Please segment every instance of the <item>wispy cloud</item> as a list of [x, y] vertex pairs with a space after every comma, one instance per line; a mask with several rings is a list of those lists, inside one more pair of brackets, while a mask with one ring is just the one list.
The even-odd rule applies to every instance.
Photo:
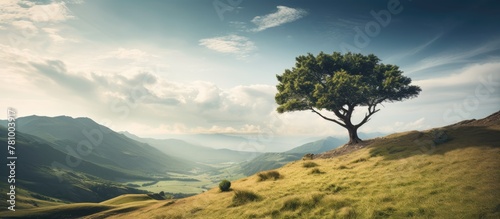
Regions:
[[248, 56], [252, 52], [257, 49], [254, 43], [247, 38], [242, 36], [232, 34], [226, 36], [203, 39], [199, 40], [199, 45], [201, 45], [218, 52], [237, 55], [238, 58], [243, 58]]
[[423, 43], [415, 47], [403, 52], [395, 54], [385, 59], [384, 58], [384, 62], [391, 63], [395, 62], [395, 61], [403, 59], [414, 55], [417, 54], [422, 51], [428, 47], [443, 36], [443, 33], [440, 33], [430, 40]]
[[307, 15], [307, 11], [301, 9], [297, 9], [284, 6], [277, 6], [277, 11], [273, 13], [261, 16], [257, 16], [252, 19], [251, 22], [258, 26], [251, 31], [257, 32], [265, 30], [269, 28], [276, 27], [286, 23], [292, 22], [297, 20]]
[[464, 51], [437, 55], [426, 58], [418, 62], [413, 65], [408, 67], [406, 70], [407, 73], [410, 74], [421, 71], [427, 70], [441, 66], [457, 63], [468, 63], [475, 57], [486, 54], [491, 52], [500, 50], [500, 40], [494, 40], [496, 41], [491, 41], [481, 45], [481, 46]]

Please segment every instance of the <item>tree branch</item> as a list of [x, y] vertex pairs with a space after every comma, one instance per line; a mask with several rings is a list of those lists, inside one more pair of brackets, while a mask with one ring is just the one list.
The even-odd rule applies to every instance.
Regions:
[[354, 126], [357, 128], [358, 128], [365, 124], [365, 123], [369, 121], [371, 116], [380, 110], [381, 109], [376, 109], [376, 105], [378, 104], [370, 104], [368, 108], [368, 112], [369, 113], [365, 114], [365, 118], [358, 124]]
[[310, 107], [311, 111], [317, 114], [324, 119], [335, 123], [345, 128], [346, 128], [346, 125], [334, 119], [323, 116], [322, 114], [317, 111], [312, 107], [311, 108]]

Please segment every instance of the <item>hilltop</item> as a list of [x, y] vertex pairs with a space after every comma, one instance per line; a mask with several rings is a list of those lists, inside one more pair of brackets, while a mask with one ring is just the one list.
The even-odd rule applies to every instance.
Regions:
[[[61, 215], [76, 217], [87, 215], [87, 218], [331, 218], [457, 218], [500, 218], [500, 172], [498, 168], [500, 161], [500, 113], [496, 113], [484, 119], [463, 122], [448, 126], [424, 131], [413, 131], [398, 133], [369, 140], [367, 144], [349, 153], [303, 161], [294, 161], [274, 171], [280, 178], [262, 181], [259, 174], [233, 181], [231, 192], [221, 192], [215, 188], [196, 196], [175, 200], [155, 200], [139, 195], [133, 197], [123, 196], [98, 204], [93, 204], [86, 207], [81, 204], [71, 204], [59, 209], [51, 218], [57, 218]], [[46, 207], [16, 213], [21, 215], [42, 216], [49, 211], [55, 211], [55, 207]], [[93, 212], [81, 210], [90, 208]]]

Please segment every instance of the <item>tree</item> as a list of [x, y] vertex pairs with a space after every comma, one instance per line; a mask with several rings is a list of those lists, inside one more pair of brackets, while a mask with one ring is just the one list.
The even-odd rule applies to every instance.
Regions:
[[[349, 134], [349, 145], [358, 143], [362, 141], [357, 134], [358, 128], [365, 124], [378, 111], [377, 106], [384, 102], [400, 101], [418, 96], [421, 90], [419, 86], [410, 85], [411, 79], [403, 75], [398, 66], [380, 63], [380, 59], [373, 54], [367, 55], [349, 53], [343, 54], [336, 52], [328, 55], [322, 52], [315, 56], [309, 53], [304, 56], [297, 56], [295, 66], [291, 70], [287, 69], [282, 75], [277, 75], [278, 84], [277, 86], [278, 92], [275, 97], [276, 103], [280, 105], [276, 108], [279, 113], [310, 110], [324, 119], [335, 123], [347, 129]], [[352, 117], [354, 109], [359, 106], [368, 107], [363, 119], [357, 124], [353, 124]], [[336, 118], [324, 114], [322, 110], [332, 111]]]

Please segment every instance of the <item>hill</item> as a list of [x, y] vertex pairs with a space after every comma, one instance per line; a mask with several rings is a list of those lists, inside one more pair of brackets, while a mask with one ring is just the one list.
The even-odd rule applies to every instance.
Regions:
[[[148, 200], [146, 204], [142, 201], [127, 203], [130, 207], [121, 211], [119, 206], [100, 204], [100, 208], [109, 207], [84, 218], [500, 218], [500, 172], [497, 168], [500, 164], [500, 112], [487, 118], [424, 131], [414, 131], [398, 133], [367, 141], [364, 145], [344, 154], [333, 151], [345, 151], [345, 146], [323, 154], [324, 159], [302, 160], [292, 162], [274, 171], [278, 178], [263, 180], [263, 173], [233, 181], [230, 192], [221, 192], [216, 188], [195, 196], [177, 200]], [[30, 216], [37, 216], [54, 208], [46, 207], [33, 212]], [[18, 218], [28, 217], [19, 214]], [[6, 216], [15, 216], [14, 212]], [[60, 218], [56, 214], [51, 218]], [[88, 208], [95, 209], [95, 205]]]
[[349, 140], [347, 139], [341, 139], [330, 137], [326, 137], [326, 138], [316, 141], [304, 144], [287, 151], [284, 153], [293, 154], [301, 154], [303, 155], [309, 153], [316, 154], [325, 152], [336, 148], [344, 144]]
[[189, 143], [183, 140], [175, 139], [163, 139], [141, 138], [137, 136], [133, 135], [129, 133], [123, 133], [128, 137], [137, 141], [146, 143], [152, 146], [166, 154], [173, 156], [182, 158], [193, 162], [197, 162], [211, 164], [216, 164], [221, 163], [232, 162], [237, 163], [250, 160], [252, 158], [261, 154], [257, 152], [250, 152], [238, 151], [226, 149], [216, 149], [212, 148]]
[[50, 146], [64, 153], [72, 153], [84, 160], [121, 171], [134, 171], [138, 173], [151, 175], [165, 173], [165, 171], [182, 171], [186, 172], [194, 168], [200, 168], [204, 166], [178, 158], [166, 155], [157, 149], [147, 144], [133, 140], [106, 127], [98, 124], [89, 118], [73, 118], [65, 116], [52, 117], [36, 116], [28, 116], [16, 119], [17, 131], [35, 136], [48, 142]]
[[[20, 118], [16, 121], [16, 152], [18, 156], [17, 162], [16, 183], [17, 188], [26, 190], [23, 198], [24, 204], [20, 207], [34, 207], [51, 202], [59, 203], [66, 202], [97, 202], [128, 193], [146, 193], [146, 191], [123, 185], [124, 180], [151, 181], [177, 179], [167, 175], [166, 171], [186, 172], [194, 168], [210, 168], [196, 163], [169, 156], [146, 144], [135, 141], [113, 131], [86, 118], [55, 117], [53, 118], [47, 117], [31, 116]], [[0, 145], [7, 145], [7, 129], [0, 125]], [[7, 150], [0, 150], [0, 156], [7, 157]], [[2, 171], [1, 177], [7, 178], [7, 171]], [[6, 186], [1, 186], [0, 191], [5, 192]]]
[[247, 162], [241, 163], [241, 171], [244, 175], [249, 176], [262, 171], [278, 168], [292, 161], [298, 160], [303, 156], [308, 153], [317, 154], [325, 152], [336, 148], [347, 142], [347, 139], [340, 139], [331, 137], [327, 137], [322, 139], [311, 142], [304, 144], [282, 153], [266, 153], [262, 154]]

